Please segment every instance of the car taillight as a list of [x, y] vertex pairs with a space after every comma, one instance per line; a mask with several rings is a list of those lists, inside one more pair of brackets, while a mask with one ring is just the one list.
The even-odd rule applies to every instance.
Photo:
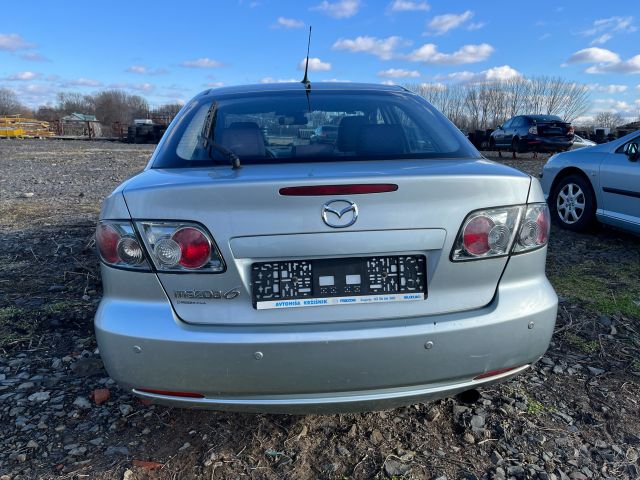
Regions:
[[548, 243], [550, 228], [550, 213], [546, 204], [542, 203], [538, 204], [532, 204], [528, 205], [519, 230], [518, 238], [514, 247], [514, 253], [518, 253], [528, 251], [542, 247]]
[[569, 126], [567, 130], [567, 135], [574, 135], [574, 131], [575, 131], [573, 126]]
[[220, 273], [225, 271], [225, 263], [216, 245], [208, 231], [203, 226], [190, 222], [137, 221], [136, 225], [151, 258], [157, 270], [165, 272], [188, 271], [200, 271], [212, 273]]
[[549, 212], [546, 204], [542, 203], [520, 205], [487, 209], [471, 212], [465, 219], [450, 256], [452, 261], [465, 261], [504, 256], [510, 253], [521, 253], [539, 248], [547, 243], [549, 235], [550, 221]]
[[111, 266], [130, 269], [141, 270], [148, 270], [149, 268], [140, 242], [137, 237], [131, 222], [125, 221], [100, 221], [97, 227], [95, 236], [97, 245], [102, 261]]
[[538, 135], [538, 131], [537, 126], [533, 126], [528, 129], [529, 133], [533, 135]]

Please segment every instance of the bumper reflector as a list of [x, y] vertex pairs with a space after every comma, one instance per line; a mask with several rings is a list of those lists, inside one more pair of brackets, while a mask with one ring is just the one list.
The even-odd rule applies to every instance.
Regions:
[[513, 366], [515, 367], [510, 367], [506, 368], [498, 369], [486, 372], [475, 377], [474, 378], [473, 380], [479, 380], [501, 375], [510, 371], [515, 370], [521, 367], [522, 366]]
[[154, 394], [159, 395], [179, 397], [194, 398], [202, 398], [206, 397], [203, 394], [192, 392], [166, 391], [162, 390], [150, 389], [146, 389], [140, 388], [135, 390], [137, 390], [141, 392]]

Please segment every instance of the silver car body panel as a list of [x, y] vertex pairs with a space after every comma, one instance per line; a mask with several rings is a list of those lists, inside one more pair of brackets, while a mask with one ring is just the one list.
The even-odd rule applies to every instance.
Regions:
[[[480, 262], [453, 263], [447, 260], [464, 217], [474, 209], [526, 203], [532, 177], [510, 168], [479, 159], [475, 160], [430, 160], [254, 165], [235, 171], [225, 167], [210, 169], [148, 170], [126, 183], [122, 191], [133, 219], [175, 219], [197, 221], [205, 225], [212, 234], [227, 264], [227, 273], [220, 275], [158, 273], [159, 278], [180, 318], [193, 324], [292, 324], [309, 321], [307, 309], [255, 310], [250, 301], [250, 270], [252, 262], [301, 258], [307, 259], [400, 254], [424, 254], [427, 258], [428, 301], [316, 307], [313, 322], [331, 322], [427, 315], [478, 308], [490, 302], [507, 261], [507, 257], [487, 259]], [[279, 189], [287, 186], [381, 182], [398, 184], [396, 192], [340, 197], [356, 202], [359, 209], [358, 221], [347, 229], [333, 229], [322, 222], [321, 207], [328, 199], [322, 196], [290, 197], [279, 195]], [[227, 291], [239, 287], [242, 294], [230, 301], [178, 299], [175, 292], [199, 290]]]
[[[245, 411], [300, 413], [375, 410], [451, 395], [463, 390], [500, 381], [520, 372], [543, 356], [554, 330], [558, 299], [545, 274], [546, 246], [524, 253], [467, 261], [451, 261], [452, 248], [466, 217], [475, 210], [545, 201], [539, 181], [519, 171], [481, 158], [420, 159], [253, 164], [237, 169], [226, 167], [159, 169], [150, 167], [122, 184], [104, 201], [101, 220], [150, 220], [196, 222], [207, 227], [227, 265], [224, 273], [198, 272], [161, 273], [125, 270], [101, 264], [104, 294], [95, 317], [95, 331], [103, 361], [111, 377], [135, 394], [170, 405]], [[257, 310], [251, 301], [250, 269], [253, 262], [410, 254], [426, 256], [427, 299], [405, 302]], [[383, 193], [335, 196], [284, 196], [278, 191], [285, 187], [351, 184], [397, 184], [397, 190]], [[322, 206], [333, 199], [357, 203], [358, 221], [344, 228], [331, 228], [322, 218]], [[193, 299], [183, 292], [200, 291], [235, 293]], [[186, 398], [178, 393], [187, 391], [202, 398]]]
[[[192, 325], [181, 321], [173, 310], [160, 283], [154, 275], [129, 272], [102, 266], [105, 292], [96, 316], [95, 326], [102, 357], [111, 377], [128, 388], [200, 392], [206, 396], [202, 399], [182, 398], [136, 392], [167, 404], [235, 410], [279, 412], [316, 412], [390, 408], [396, 405], [442, 397], [508, 376], [473, 381], [477, 375], [500, 368], [526, 366], [536, 361], [546, 350], [555, 325], [557, 298], [543, 271], [546, 247], [526, 254], [511, 256], [492, 302], [471, 312], [331, 324], [308, 323], [295, 325], [233, 326]], [[433, 348], [424, 348], [430, 341]]]
[[633, 140], [640, 142], [640, 132], [634, 132], [617, 140], [587, 148], [557, 154], [551, 157], [544, 167], [541, 182], [545, 197], [549, 197], [556, 179], [572, 169], [582, 172], [589, 180], [595, 193], [597, 206], [596, 215], [600, 222], [640, 233], [640, 162], [631, 162], [624, 153], [616, 152], [620, 147]]

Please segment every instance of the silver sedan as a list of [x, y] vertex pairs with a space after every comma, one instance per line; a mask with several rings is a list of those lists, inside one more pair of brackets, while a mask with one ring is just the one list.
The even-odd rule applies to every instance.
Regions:
[[640, 130], [611, 142], [573, 151], [561, 153], [551, 157], [543, 168], [541, 183], [550, 207], [552, 216], [561, 227], [577, 231], [587, 230], [597, 220], [603, 223], [640, 233], [640, 165], [639, 158]]
[[[185, 105], [158, 145], [145, 171], [123, 183], [105, 200], [96, 234], [105, 293], [94, 320], [101, 356], [110, 375], [134, 394], [159, 403], [188, 407], [266, 412], [313, 412], [374, 410], [443, 397], [511, 378], [538, 360], [547, 349], [556, 319], [557, 297], [544, 273], [550, 218], [539, 181], [520, 171], [486, 160], [450, 122], [422, 98], [398, 87], [358, 84], [319, 83], [229, 87], [204, 92]], [[336, 142], [311, 143], [308, 133], [322, 124], [337, 126]]]

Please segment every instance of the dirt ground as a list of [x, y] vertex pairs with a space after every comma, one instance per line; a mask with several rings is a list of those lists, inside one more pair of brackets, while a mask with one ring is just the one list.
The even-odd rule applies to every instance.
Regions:
[[[399, 478], [432, 479], [538, 479], [639, 478], [640, 439], [640, 355], [640, 239], [617, 230], [600, 228], [589, 234], [576, 234], [553, 228], [549, 249], [548, 274], [561, 299], [556, 331], [548, 353], [531, 370], [504, 384], [482, 392], [480, 401], [470, 406], [455, 398], [378, 413], [319, 416], [249, 415], [183, 410], [143, 404], [113, 383], [104, 372], [93, 334], [92, 319], [102, 291], [92, 236], [102, 198], [124, 179], [143, 168], [152, 152], [152, 146], [98, 142], [0, 140], [0, 426], [0, 479], [63, 478], [174, 479], [201, 478], [302, 479]], [[540, 171], [545, 157], [501, 160], [534, 175]], [[91, 394], [99, 388], [110, 397], [99, 406]]]

